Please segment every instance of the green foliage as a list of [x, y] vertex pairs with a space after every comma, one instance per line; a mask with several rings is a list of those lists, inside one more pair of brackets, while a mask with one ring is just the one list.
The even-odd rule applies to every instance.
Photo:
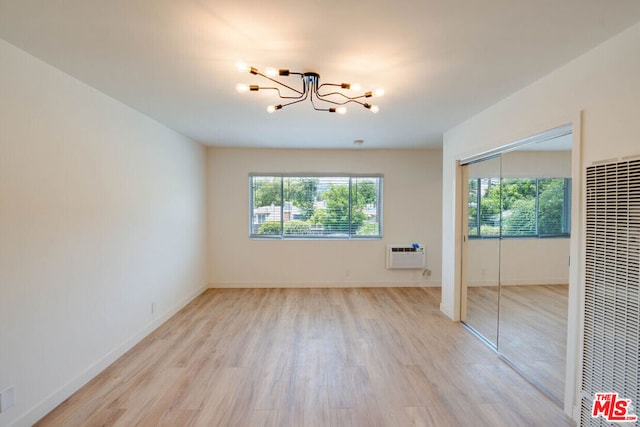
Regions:
[[322, 195], [323, 199], [326, 203], [326, 210], [317, 212], [312, 218], [312, 223], [322, 225], [326, 234], [357, 234], [358, 229], [360, 228], [367, 217], [363, 212], [367, 198], [366, 193], [361, 196], [362, 203], [355, 204], [352, 200], [351, 225], [349, 222], [349, 186], [330, 184], [330, 187]]
[[[565, 178], [551, 179], [509, 179], [485, 178], [469, 180], [469, 202], [468, 206], [469, 222], [469, 235], [477, 235], [479, 218], [480, 236], [500, 236], [500, 223], [502, 223], [502, 235], [511, 236], [518, 236], [568, 233], [568, 214], [565, 210], [570, 206], [570, 200], [566, 200]], [[481, 192], [480, 197], [479, 216], [477, 207], [478, 192]], [[538, 203], [536, 207], [536, 196]]]
[[478, 179], [470, 179], [468, 184], [468, 234], [473, 236], [477, 236], [478, 234]]
[[528, 199], [514, 200], [512, 204], [512, 211], [504, 211], [502, 230], [502, 235], [513, 236], [522, 236], [536, 234], [535, 198], [533, 199]]
[[566, 225], [563, 224], [566, 216], [564, 211], [565, 205], [564, 200], [565, 194], [564, 179], [548, 179], [546, 180], [541, 180], [539, 184], [539, 232], [541, 234], [559, 234], [569, 232]]
[[[482, 179], [482, 183], [481, 188], [477, 191], [485, 192], [481, 194], [480, 205], [480, 221], [481, 235], [499, 235], [501, 208], [501, 190], [499, 179], [489, 178], [487, 179]], [[482, 227], [490, 231], [490, 234], [482, 234]], [[490, 230], [498, 230], [495, 233]]]
[[313, 215], [308, 219], [308, 223], [312, 225], [321, 226], [325, 223], [327, 215], [327, 214], [326, 210], [321, 209], [319, 210], [314, 211]]
[[257, 234], [266, 235], [277, 235], [281, 234], [281, 226], [280, 222], [264, 222], [260, 227], [257, 232]]
[[[284, 235], [303, 235], [308, 234], [310, 230], [310, 226], [308, 222], [295, 220], [293, 221], [289, 221], [284, 223]], [[264, 235], [281, 235], [281, 224], [278, 222], [264, 222], [260, 227], [257, 232], [257, 234]]]
[[308, 219], [314, 214], [314, 202], [316, 199], [319, 180], [316, 178], [286, 178], [284, 185], [284, 192], [285, 200], [290, 201], [301, 210], [303, 219]]
[[352, 203], [357, 206], [363, 207], [369, 204], [377, 204], [377, 188], [374, 182], [365, 178], [354, 178], [352, 181], [352, 192], [353, 190]]
[[536, 179], [503, 179], [501, 183], [502, 209], [502, 234], [509, 236], [519, 236], [532, 235], [537, 233], [536, 218]]
[[481, 225], [480, 230], [480, 236], [499, 236], [500, 234], [500, 228], [499, 226], [489, 225]]
[[330, 184], [330, 188], [324, 192], [323, 197], [326, 202], [326, 214], [322, 219], [321, 225], [322, 224], [326, 232], [333, 233], [347, 233], [349, 228], [349, 189], [347, 186], [341, 185]]
[[254, 207], [271, 206], [271, 205], [280, 206], [281, 204], [281, 178], [261, 177], [253, 177], [253, 186]]
[[358, 236], [359, 235], [365, 235], [377, 236], [379, 233], [379, 227], [377, 222], [365, 221], [357, 231]]
[[536, 194], [536, 179], [502, 179], [501, 185], [502, 209], [504, 211], [509, 211], [515, 208], [515, 203], [524, 199], [527, 200], [535, 200]]
[[295, 221], [289, 221], [284, 223], [284, 235], [304, 235], [310, 233], [310, 225], [306, 222], [293, 220]]

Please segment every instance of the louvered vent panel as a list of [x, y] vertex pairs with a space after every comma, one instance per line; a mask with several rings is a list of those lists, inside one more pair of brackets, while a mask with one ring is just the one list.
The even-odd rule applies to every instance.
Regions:
[[598, 392], [617, 392], [621, 397], [632, 400], [635, 408], [640, 408], [640, 378], [638, 373], [640, 352], [640, 160], [635, 160], [587, 167], [585, 306], [585, 326], [583, 356], [581, 426], [612, 426], [602, 417], [592, 418], [591, 413], [594, 395]]

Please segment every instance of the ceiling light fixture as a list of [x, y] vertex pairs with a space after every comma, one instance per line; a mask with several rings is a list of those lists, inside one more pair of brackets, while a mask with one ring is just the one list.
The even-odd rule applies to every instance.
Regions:
[[[263, 74], [257, 68], [238, 63], [238, 70], [262, 77], [276, 84], [277, 86], [266, 86], [239, 84], [235, 87], [239, 93], [271, 90], [276, 91], [279, 97], [287, 101], [283, 103], [267, 106], [267, 112], [272, 113], [285, 107], [309, 99], [315, 111], [324, 111], [332, 113], [345, 114], [347, 110], [345, 104], [354, 103], [361, 105], [373, 113], [379, 112], [379, 107], [363, 100], [374, 97], [384, 96], [384, 89], [378, 89], [374, 91], [369, 91], [357, 96], [350, 96], [336, 89], [330, 92], [328, 88], [338, 88], [342, 90], [360, 90], [360, 85], [345, 83], [336, 84], [332, 83], [320, 84], [320, 75], [315, 72], [296, 72], [284, 69], [267, 68]], [[302, 91], [275, 79], [276, 76], [284, 77], [297, 76], [302, 79]], [[326, 108], [321, 108], [313, 101], [319, 101], [333, 105]], [[281, 93], [281, 89], [287, 90]], [[320, 91], [325, 88], [325, 92]]]

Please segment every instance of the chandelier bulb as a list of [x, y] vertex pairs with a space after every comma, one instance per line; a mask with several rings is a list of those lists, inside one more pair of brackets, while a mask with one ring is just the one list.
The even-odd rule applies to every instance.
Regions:
[[244, 62], [238, 61], [236, 64], [237, 69], [241, 72], [248, 72], [250, 71], [250, 67], [245, 64]]
[[284, 107], [280, 104], [276, 105], [269, 105], [267, 108], [267, 112], [272, 113], [283, 108]]
[[368, 109], [374, 114], [379, 112], [379, 108], [377, 105], [367, 104], [369, 103], [364, 103], [363, 106]]
[[278, 75], [278, 70], [272, 67], [270, 67], [265, 70], [265, 73], [267, 76], [274, 77]]
[[375, 90], [373, 94], [376, 97], [380, 97], [384, 96], [385, 92], [383, 88], [379, 88]]
[[236, 85], [236, 88], [237, 92], [242, 93], [248, 92], [249, 90], [249, 86], [245, 84], [240, 83]]
[[337, 113], [342, 115], [346, 114], [347, 110], [346, 107], [338, 107], [336, 111], [337, 111]]
[[361, 89], [361, 85], [357, 83], [350, 85], [350, 89], [354, 91], [360, 91]]

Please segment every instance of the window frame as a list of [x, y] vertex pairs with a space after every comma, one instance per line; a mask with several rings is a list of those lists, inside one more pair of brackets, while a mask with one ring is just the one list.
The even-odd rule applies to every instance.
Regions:
[[[379, 173], [298, 173], [272, 173], [274, 172], [265, 173], [253, 172], [249, 174], [248, 184], [249, 186], [249, 201], [248, 205], [249, 215], [249, 238], [253, 240], [381, 240], [383, 237], [383, 209], [384, 175]], [[349, 218], [348, 233], [328, 235], [286, 235], [284, 232], [284, 225], [285, 191], [284, 178], [337, 178], [348, 179], [348, 185], [349, 203], [348, 212]], [[254, 233], [253, 223], [254, 213], [254, 177], [275, 178], [280, 178], [280, 234], [260, 234]], [[374, 235], [370, 234], [364, 235], [353, 234], [351, 231], [351, 221], [353, 209], [352, 204], [352, 189], [353, 179], [366, 178], [378, 179], [378, 187], [376, 205], [376, 213], [378, 228], [378, 234]]]

